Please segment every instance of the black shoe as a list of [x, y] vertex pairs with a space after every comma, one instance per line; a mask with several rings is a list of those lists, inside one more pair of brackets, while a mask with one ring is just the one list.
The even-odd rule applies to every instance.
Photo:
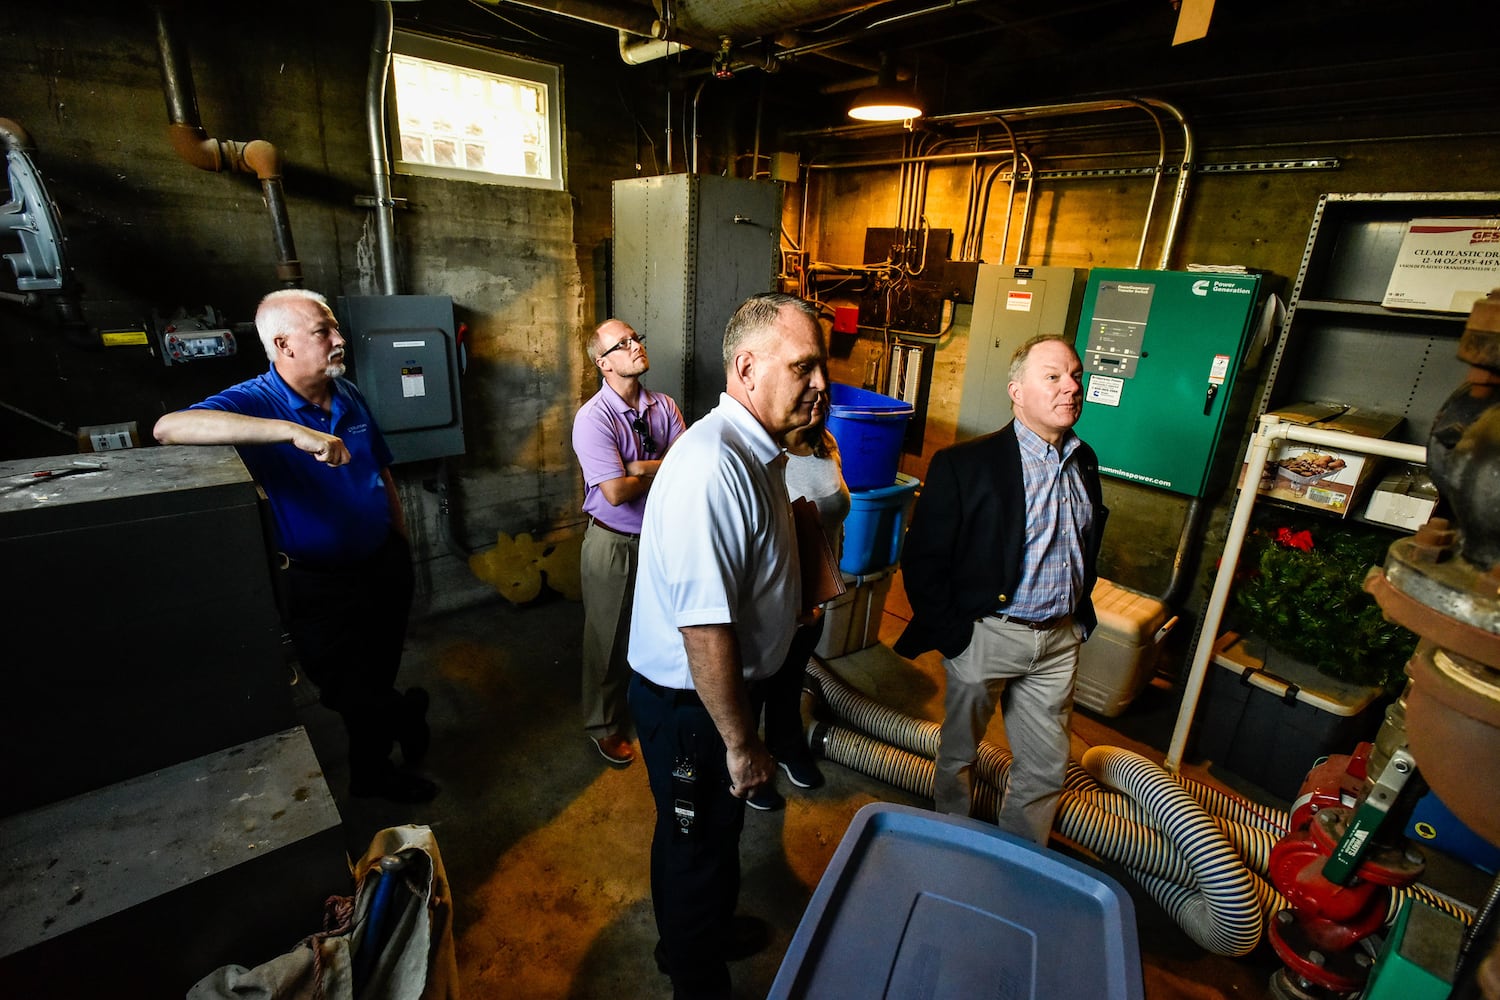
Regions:
[[400, 803], [424, 803], [432, 800], [438, 793], [438, 785], [423, 777], [413, 773], [392, 768], [374, 777], [351, 781], [351, 793], [358, 798], [377, 797]]
[[407, 766], [418, 767], [424, 761], [430, 746], [430, 730], [426, 717], [430, 702], [429, 694], [421, 687], [411, 687], [403, 694], [400, 709], [400, 721], [398, 729], [398, 741], [401, 747], [403, 761]]
[[762, 918], [746, 915], [735, 915], [732, 919], [728, 937], [725, 943], [724, 959], [729, 962], [738, 961], [752, 956], [762, 951], [769, 945], [771, 936], [769, 926]]
[[755, 790], [746, 800], [746, 805], [755, 810], [766, 812], [781, 810], [786, 806], [786, 800], [773, 785], [768, 783]]
[[792, 783], [799, 788], [810, 789], [821, 787], [824, 783], [825, 779], [816, 765], [811, 759], [793, 759], [791, 760], [779, 760], [778, 765]]
[[[725, 943], [723, 957], [726, 962], [739, 961], [759, 953], [769, 945], [771, 936], [768, 924], [760, 918], [746, 915], [735, 915], [732, 919], [727, 939]], [[654, 961], [659, 972], [664, 975], [671, 975], [662, 942], [658, 939], [653, 952]]]

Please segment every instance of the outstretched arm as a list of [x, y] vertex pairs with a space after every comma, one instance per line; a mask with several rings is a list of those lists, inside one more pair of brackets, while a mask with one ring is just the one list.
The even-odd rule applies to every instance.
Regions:
[[350, 462], [349, 452], [341, 439], [291, 421], [257, 417], [215, 409], [187, 409], [166, 414], [156, 422], [153, 432], [155, 439], [162, 445], [229, 445], [289, 443], [330, 466], [340, 466]]

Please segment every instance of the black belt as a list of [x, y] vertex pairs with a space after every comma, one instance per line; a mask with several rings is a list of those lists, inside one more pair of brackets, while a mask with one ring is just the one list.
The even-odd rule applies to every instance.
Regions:
[[[670, 701], [675, 705], [680, 706], [685, 705], [702, 706], [701, 700], [696, 690], [672, 688], [657, 684], [635, 671], [636, 676], [643, 687], [658, 697]], [[747, 688], [752, 695], [760, 685], [761, 681], [747, 681]]]
[[640, 536], [635, 533], [628, 533], [612, 527], [591, 516], [590, 523], [607, 531], [631, 539], [638, 540]]
[[1036, 631], [1048, 631], [1061, 625], [1070, 618], [1071, 614], [1064, 614], [1037, 621], [1028, 620], [1002, 612], [992, 612], [990, 616], [1000, 620], [1021, 625]]

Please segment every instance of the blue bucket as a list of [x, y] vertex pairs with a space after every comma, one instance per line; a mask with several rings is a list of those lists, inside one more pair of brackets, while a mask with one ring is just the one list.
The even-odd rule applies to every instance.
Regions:
[[827, 426], [839, 445], [845, 481], [850, 490], [865, 490], [889, 486], [896, 482], [900, 451], [908, 421], [914, 412], [913, 404], [878, 393], [839, 383], [832, 383], [829, 388], [830, 404]]
[[921, 483], [914, 477], [898, 473], [895, 484], [871, 490], [851, 490], [851, 509], [844, 522], [844, 536], [840, 568], [842, 572], [859, 577], [894, 565], [899, 562], [907, 524], [915, 497]]

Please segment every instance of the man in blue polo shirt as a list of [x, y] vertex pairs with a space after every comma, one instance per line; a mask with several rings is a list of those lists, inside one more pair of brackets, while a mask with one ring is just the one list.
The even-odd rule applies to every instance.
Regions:
[[[426, 693], [417, 687], [398, 693], [395, 684], [415, 585], [402, 508], [389, 467], [392, 456], [358, 389], [343, 377], [344, 340], [323, 295], [303, 289], [283, 289], [266, 295], [256, 313], [256, 328], [272, 366], [267, 372], [157, 421], [153, 435], [163, 445], [232, 445], [269, 499], [275, 525], [287, 627], [303, 669], [319, 689], [321, 703], [341, 716], [348, 735], [351, 793], [409, 802], [428, 801], [437, 791], [435, 784], [409, 769], [420, 764], [429, 744]], [[405, 767], [396, 767], [390, 751], [399, 741]]]

